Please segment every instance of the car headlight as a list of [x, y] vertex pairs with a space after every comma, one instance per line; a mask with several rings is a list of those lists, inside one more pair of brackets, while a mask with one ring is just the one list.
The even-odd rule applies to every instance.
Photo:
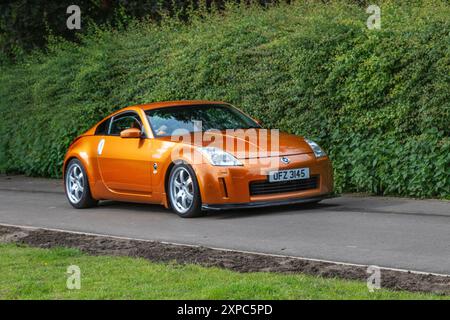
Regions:
[[313, 141], [309, 140], [305, 138], [305, 142], [307, 142], [309, 146], [310, 146], [314, 153], [316, 158], [318, 158], [326, 156], [326, 154], [323, 150], [318, 144]]
[[217, 166], [242, 166], [243, 164], [232, 155], [229, 153], [222, 150], [218, 148], [212, 147], [202, 147], [204, 148], [199, 148], [199, 149], [209, 161], [212, 165]]

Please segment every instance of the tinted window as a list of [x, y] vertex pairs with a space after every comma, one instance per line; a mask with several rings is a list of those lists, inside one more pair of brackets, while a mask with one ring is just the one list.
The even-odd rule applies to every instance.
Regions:
[[145, 111], [154, 132], [155, 136], [168, 136], [175, 134], [174, 131], [178, 129], [184, 129], [189, 132], [200, 131], [199, 126], [193, 123], [201, 120], [201, 130], [204, 131], [214, 129], [218, 130], [237, 129], [260, 128], [257, 123], [236, 109], [226, 105], [191, 105], [193, 106], [170, 107]]
[[109, 127], [110, 119], [107, 119], [98, 125], [95, 132], [95, 135], [107, 135], [107, 134]]
[[116, 117], [115, 116], [111, 125], [110, 135], [120, 135], [120, 132], [126, 129], [133, 128], [137, 128], [141, 130], [142, 130], [141, 122], [140, 122], [139, 118], [136, 114], [132, 113], [128, 113]]

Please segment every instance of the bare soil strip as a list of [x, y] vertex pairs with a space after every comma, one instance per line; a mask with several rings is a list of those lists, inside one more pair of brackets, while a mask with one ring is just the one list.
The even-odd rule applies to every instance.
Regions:
[[[65, 247], [76, 248], [88, 254], [93, 255], [127, 256], [144, 258], [154, 262], [175, 262], [183, 264], [197, 264], [208, 267], [214, 266], [240, 272], [258, 272], [299, 273], [332, 278], [366, 281], [368, 277], [367, 267], [363, 266], [344, 265], [298, 258], [266, 255], [254, 253], [247, 253], [201, 247], [179, 245], [163, 243], [155, 241], [147, 241], [117, 238], [113, 237], [81, 234], [69, 232], [13, 227], [0, 225], [0, 242], [22, 244], [43, 248]], [[381, 274], [381, 287], [396, 290], [402, 290], [420, 292], [430, 292], [443, 295], [450, 295], [450, 277], [382, 269]]]

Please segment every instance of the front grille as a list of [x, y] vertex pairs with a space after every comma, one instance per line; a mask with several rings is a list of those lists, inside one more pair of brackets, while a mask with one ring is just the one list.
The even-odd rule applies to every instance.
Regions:
[[258, 181], [250, 182], [249, 186], [250, 190], [250, 196], [273, 194], [283, 193], [308, 190], [317, 188], [319, 183], [319, 175], [309, 177], [308, 179], [303, 179], [280, 182]]

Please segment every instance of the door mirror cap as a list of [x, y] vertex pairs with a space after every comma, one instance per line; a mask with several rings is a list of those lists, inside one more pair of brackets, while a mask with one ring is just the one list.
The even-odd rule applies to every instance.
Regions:
[[120, 132], [120, 137], [123, 138], [141, 138], [142, 136], [141, 130], [140, 130], [136, 128], [128, 128], [130, 129], [126, 129]]

